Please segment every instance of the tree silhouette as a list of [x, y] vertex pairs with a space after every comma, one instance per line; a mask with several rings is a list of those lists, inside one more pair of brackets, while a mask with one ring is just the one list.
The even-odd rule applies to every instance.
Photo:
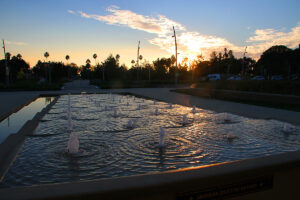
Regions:
[[96, 62], [97, 54], [95, 53], [94, 52], [93, 57], [95, 60], [95, 65], [96, 67]]
[[5, 55], [6, 60], [9, 61], [11, 57], [11, 53], [7, 52]]
[[47, 62], [47, 58], [50, 56], [48, 52], [46, 52], [45, 51], [44, 56], [46, 59]]
[[65, 58], [67, 61], [67, 63], [70, 58], [69, 54], [68, 56], [67, 54]]
[[86, 62], [87, 65], [90, 65], [91, 62], [90, 59], [87, 59]]
[[22, 55], [21, 54], [17, 54], [16, 58], [17, 56], [17, 59], [21, 60], [22, 59]]

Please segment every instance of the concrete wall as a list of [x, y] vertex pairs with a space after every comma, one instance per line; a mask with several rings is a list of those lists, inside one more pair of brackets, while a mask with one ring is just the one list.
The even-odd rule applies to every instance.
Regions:
[[93, 199], [174, 199], [244, 199], [300, 199], [299, 182], [300, 184], [300, 151], [271, 156], [213, 165], [165, 172], [126, 177], [67, 183], [15, 188], [0, 189], [0, 195], [1, 199]]

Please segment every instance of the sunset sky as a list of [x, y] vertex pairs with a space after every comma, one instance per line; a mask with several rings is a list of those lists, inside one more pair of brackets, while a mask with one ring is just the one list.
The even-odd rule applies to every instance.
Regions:
[[[170, 57], [174, 52], [173, 25], [177, 31], [179, 58], [186, 57], [192, 59], [201, 53], [207, 60], [212, 50], [223, 51], [224, 47], [233, 50], [235, 56], [239, 57], [247, 46], [247, 55], [257, 59], [263, 51], [273, 45], [286, 45], [291, 48], [296, 48], [300, 42], [300, 0], [228, 0], [224, 1], [218, 0], [153, 0], [149, 1], [143, 0], [116, 0], [112, 1], [104, 0], [53, 0], [49, 1], [31, 0], [0, 0], [0, 39], [6, 40], [6, 50], [13, 55], [20, 53], [26, 61], [30, 63], [31, 67], [35, 65], [38, 60], [44, 60], [43, 54], [46, 50], [50, 53], [49, 61], [64, 61], [67, 54], [71, 57], [69, 62], [74, 62], [82, 66], [88, 57], [94, 63], [92, 56], [95, 52], [98, 56], [97, 61], [101, 62], [110, 54], [121, 54], [120, 62], [130, 66], [130, 61], [136, 58], [138, 41], [141, 40], [141, 48], [140, 52], [146, 60], [151, 61], [159, 57]], [[4, 57], [2, 48], [0, 59]]]

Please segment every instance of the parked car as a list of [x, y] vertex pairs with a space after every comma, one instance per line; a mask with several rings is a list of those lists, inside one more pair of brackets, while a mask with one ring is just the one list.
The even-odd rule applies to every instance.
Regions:
[[283, 76], [281, 75], [275, 75], [271, 76], [271, 79], [269, 80], [284, 80]]
[[300, 80], [300, 78], [297, 74], [293, 74], [290, 76], [290, 80]]
[[233, 76], [232, 76], [227, 79], [228, 80], [241, 80], [241, 77], [237, 75]]
[[265, 80], [264, 76], [256, 76], [252, 77], [251, 81], [252, 80]]
[[208, 80], [215, 81], [216, 80], [220, 80], [221, 78], [220, 74], [208, 74], [207, 76]]

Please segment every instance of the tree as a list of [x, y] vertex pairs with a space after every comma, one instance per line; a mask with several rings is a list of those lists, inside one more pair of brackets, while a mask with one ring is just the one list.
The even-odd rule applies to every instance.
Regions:
[[283, 45], [277, 45], [271, 47], [264, 52], [263, 53], [258, 61], [258, 65], [256, 65], [256, 69], [255, 70], [256, 72], [260, 71], [263, 75], [269, 76], [274, 75], [281, 75], [288, 76], [288, 74], [290, 70], [290, 56], [292, 52], [292, 50]]
[[95, 65], [96, 67], [96, 62], [97, 54], [95, 53], [94, 52], [93, 57], [95, 60]]
[[11, 53], [7, 52], [5, 55], [6, 60], [9, 61], [11, 57]]
[[46, 58], [46, 62], [48, 57], [49, 57], [49, 53], [47, 52], [46, 52], [45, 51], [44, 56]]
[[87, 59], [86, 61], [86, 65], [90, 65], [91, 62], [90, 59]]
[[17, 56], [17, 59], [21, 60], [22, 59], [22, 55], [21, 54], [17, 54], [16, 58]]
[[[47, 69], [49, 76], [49, 83], [51, 83], [51, 69], [49, 65], [47, 65], [48, 71]], [[47, 52], [46, 52], [45, 51], [44, 56], [46, 58], [46, 62], [48, 57], [49, 57], [49, 53]]]
[[68, 56], [67, 54], [65, 58], [67, 61], [67, 63], [70, 58], [69, 54]]

